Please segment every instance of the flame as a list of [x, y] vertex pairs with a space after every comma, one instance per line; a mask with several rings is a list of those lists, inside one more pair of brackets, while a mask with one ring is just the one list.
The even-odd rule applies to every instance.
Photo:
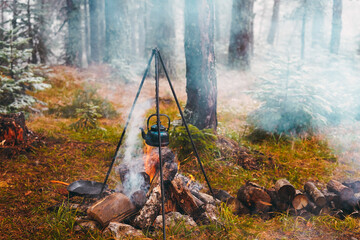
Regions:
[[189, 186], [193, 181], [195, 181], [195, 179], [193, 175], [189, 174], [189, 177], [190, 179], [187, 184], [186, 187], [190, 187]]
[[151, 182], [156, 173], [156, 166], [158, 161], [158, 157], [156, 158], [152, 152], [152, 147], [148, 145], [145, 145], [144, 150], [144, 158], [143, 156], [144, 162], [144, 166], [145, 172], [149, 175], [150, 179]]

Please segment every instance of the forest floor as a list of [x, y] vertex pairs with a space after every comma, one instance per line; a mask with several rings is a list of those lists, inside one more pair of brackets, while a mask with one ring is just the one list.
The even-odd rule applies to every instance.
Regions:
[[[95, 67], [82, 71], [60, 66], [53, 68], [46, 78], [53, 88], [35, 94], [37, 98], [48, 104], [46, 108], [59, 110], [58, 106], [64, 106], [71, 103], [80, 89], [87, 89], [89, 85], [95, 87], [99, 95], [109, 100], [121, 115], [110, 119], [99, 119], [100, 128], [76, 131], [69, 126], [75, 122], [76, 118], [63, 118], [55, 111], [51, 114], [29, 114], [27, 121], [28, 127], [38, 135], [42, 142], [28, 151], [22, 151], [10, 155], [0, 152], [0, 239], [104, 239], [100, 231], [74, 232], [76, 212], [61, 206], [54, 211], [54, 207], [67, 201], [67, 191], [65, 186], [51, 182], [55, 180], [69, 183], [83, 178], [102, 182], [115, 150], [126, 117], [138, 87], [138, 83], [123, 83], [112, 80], [114, 78], [105, 67]], [[253, 81], [250, 76], [233, 72], [229, 72], [224, 69], [218, 88], [218, 116], [219, 122], [218, 137], [245, 147], [255, 152], [260, 152], [265, 155], [255, 168], [244, 168], [239, 163], [239, 157], [229, 148], [218, 146], [216, 153], [204, 154], [204, 166], [213, 187], [225, 190], [234, 196], [247, 179], [266, 187], [273, 186], [278, 178], [287, 178], [296, 188], [301, 189], [306, 181], [311, 180], [323, 185], [331, 179], [345, 180], [349, 178], [358, 179], [359, 175], [349, 163], [337, 161], [337, 157], [324, 136], [316, 136], [300, 138], [284, 138], [266, 137], [257, 142], [247, 137], [251, 132], [251, 128], [246, 122], [246, 114], [258, 105], [247, 94]], [[360, 220], [352, 217], [347, 217], [343, 220], [328, 216], [317, 216], [307, 219], [282, 212], [267, 221], [256, 215], [235, 216], [225, 209], [220, 212], [220, 222], [201, 227], [196, 231], [181, 229], [167, 228], [168, 239], [191, 239], [195, 236], [199, 239], [360, 239]], [[161, 105], [163, 112], [173, 119], [179, 119], [175, 103], [171, 99], [170, 91], [163, 88], [165, 81], [161, 80]], [[205, 183], [195, 160], [182, 161], [180, 171], [185, 175], [192, 174], [199, 182]], [[154, 82], [148, 78], [141, 96], [140, 103], [153, 96]], [[186, 98], [184, 81], [176, 80], [174, 86], [183, 107]], [[110, 180], [111, 188], [116, 185], [117, 176], [113, 174]], [[157, 239], [156, 235], [145, 233], [148, 238]]]

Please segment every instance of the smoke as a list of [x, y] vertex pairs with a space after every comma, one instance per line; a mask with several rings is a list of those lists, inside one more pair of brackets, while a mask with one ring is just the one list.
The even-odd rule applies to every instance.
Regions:
[[[121, 158], [121, 165], [126, 167], [128, 170], [125, 181], [122, 183], [123, 191], [127, 196], [131, 196], [131, 194], [140, 189], [144, 183], [144, 179], [141, 174], [144, 170], [143, 153], [142, 149], [143, 141], [139, 135], [140, 131], [139, 128], [143, 126], [144, 119], [144, 115], [152, 106], [153, 100], [149, 100], [144, 102], [138, 103], [135, 108], [130, 122], [127, 129], [126, 136], [123, 148], [124, 148], [123, 153], [118, 152], [117, 158]], [[119, 166], [115, 168], [118, 173], [119, 170]]]

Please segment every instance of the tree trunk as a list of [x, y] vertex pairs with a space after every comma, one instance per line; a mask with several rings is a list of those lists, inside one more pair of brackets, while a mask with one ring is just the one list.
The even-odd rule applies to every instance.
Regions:
[[303, 0], [303, 14], [302, 23], [301, 40], [301, 59], [304, 59], [305, 55], [305, 41], [306, 25], [307, 8], [307, 0]]
[[38, 39], [37, 50], [39, 55], [40, 61], [41, 64], [45, 64], [47, 60], [48, 48], [47, 50], [46, 41], [46, 36], [45, 17], [45, 0], [40, 0], [40, 11], [38, 23], [39, 24], [38, 29], [38, 35], [39, 33]]
[[339, 49], [341, 36], [342, 24], [342, 0], [333, 0], [333, 9], [332, 24], [332, 28], [330, 46], [330, 52], [336, 54], [337, 54]]
[[12, 12], [13, 16], [11, 17], [13, 17], [11, 22], [13, 30], [14, 29], [17, 27], [17, 23], [18, 15], [19, 14], [17, 10], [18, 3], [17, 0], [13, 0], [12, 8]]
[[67, 6], [67, 14], [68, 32], [66, 46], [66, 64], [68, 65], [80, 67], [82, 58], [82, 42], [81, 25], [81, 21], [80, 0], [66, 0]]
[[321, 0], [317, 0], [313, 2], [315, 3], [314, 9], [312, 25], [312, 47], [318, 46], [322, 46], [324, 41], [324, 5], [322, 1]]
[[[147, 35], [148, 39], [147, 44], [147, 49], [151, 49], [155, 47], [159, 49], [163, 59], [165, 66], [171, 78], [176, 76], [175, 51], [175, 25], [174, 16], [173, 1], [169, 0], [151, 0], [150, 11], [150, 15], [148, 23]], [[164, 76], [164, 74], [161, 68], [159, 73]]]
[[89, 31], [89, 14], [88, 5], [91, 3], [88, 3], [88, 0], [84, 0], [83, 4], [84, 6], [84, 34], [85, 42], [84, 40], [85, 47], [84, 45], [86, 60], [88, 65], [91, 63], [90, 54]]
[[27, 3], [27, 23], [26, 22], [27, 28], [27, 32], [29, 39], [29, 48], [32, 49], [31, 57], [30, 62], [34, 64], [38, 63], [37, 62], [37, 53], [36, 48], [34, 44], [35, 37], [34, 36], [34, 32], [32, 27], [31, 18], [31, 9], [30, 0], [28, 0]]
[[123, 22], [122, 19], [126, 17], [124, 16], [125, 12], [125, 2], [116, 0], [105, 0], [105, 24], [106, 28], [105, 33], [105, 47], [106, 47], [104, 59], [105, 62], [111, 62], [112, 60], [120, 58], [124, 54], [122, 51], [122, 47], [124, 44], [122, 40], [123, 36], [125, 33], [123, 26]]
[[215, 66], [214, 43], [214, 4], [213, 0], [194, 1], [190, 0], [185, 0], [185, 38], [186, 77], [187, 81], [186, 85], [187, 101], [185, 109], [186, 120], [200, 129], [209, 128], [217, 129], [217, 86]]
[[232, 14], [231, 29], [230, 36], [229, 53], [228, 62], [229, 66], [233, 68], [237, 68], [241, 70], [246, 70], [250, 69], [250, 56], [252, 52], [253, 40], [253, 24], [254, 14], [253, 12], [254, 0], [233, 0]]
[[270, 30], [267, 38], [267, 42], [272, 45], [274, 41], [278, 26], [279, 18], [279, 14], [280, 0], [274, 0], [273, 12], [271, 22]]
[[100, 63], [101, 59], [101, 28], [101, 9], [100, 4], [101, 6], [101, 1], [95, 0], [89, 0], [90, 23], [90, 47], [91, 51], [90, 62], [93, 63]]

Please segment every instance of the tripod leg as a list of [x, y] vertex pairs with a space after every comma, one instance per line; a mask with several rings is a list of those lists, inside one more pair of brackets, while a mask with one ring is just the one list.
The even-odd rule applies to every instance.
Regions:
[[103, 192], [111, 171], [117, 155], [119, 149], [121, 145], [127, 128], [129, 123], [134, 109], [139, 96], [150, 67], [152, 60], [155, 54], [154, 50], [148, 62], [148, 64], [144, 74], [142, 80], [140, 84], [135, 98], [129, 114], [125, 125], [119, 141], [114, 154], [113, 158], [104, 181], [103, 184], [101, 191], [99, 194], [100, 196]]
[[165, 201], [164, 196], [165, 190], [164, 192], [163, 173], [163, 167], [161, 149], [161, 142], [160, 127], [160, 123], [159, 102], [159, 53], [158, 49], [154, 49], [155, 53], [155, 79], [156, 99], [156, 108], [157, 120], [158, 132], [159, 152], [160, 172], [161, 192], [162, 213], [163, 231], [163, 239], [166, 239], [165, 222], [165, 214], [164, 203]]
[[165, 66], [161, 57], [160, 52], [159, 55], [160, 62], [162, 66], [167, 79], [171, 90], [178, 108], [180, 114], [184, 125], [188, 134], [189, 137], [195, 154], [201, 169], [206, 181], [208, 186], [211, 193], [215, 200], [215, 197], [209, 181], [208, 179], [202, 163], [201, 161], [195, 145], [193, 141], [192, 137], [182, 111], [175, 92], [168, 74], [166, 70]]

